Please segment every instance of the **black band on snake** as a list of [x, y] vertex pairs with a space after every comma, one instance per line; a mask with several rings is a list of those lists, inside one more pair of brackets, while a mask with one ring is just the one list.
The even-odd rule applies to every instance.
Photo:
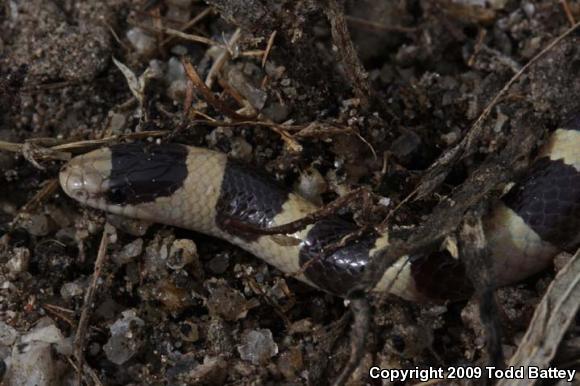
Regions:
[[[120, 215], [186, 228], [226, 240], [248, 251], [281, 270], [313, 286], [339, 296], [348, 296], [356, 286], [368, 263], [380, 249], [388, 247], [389, 235], [371, 232], [329, 253], [322, 253], [325, 247], [337, 243], [357, 229], [357, 225], [337, 217], [325, 218], [289, 236], [297, 242], [285, 242], [275, 235], [262, 235], [240, 230], [231, 224], [243, 223], [265, 228], [289, 223], [319, 209], [316, 205], [280, 186], [265, 175], [228, 158], [223, 154], [201, 148], [175, 144], [152, 145], [134, 144], [120, 144], [81, 155], [70, 161], [60, 172], [61, 186], [68, 195], [86, 205]], [[505, 195], [484, 220], [484, 231], [491, 254], [496, 284], [505, 285], [519, 281], [546, 268], [559, 251], [572, 251], [580, 246], [580, 115], [553, 132], [530, 168], [528, 176]], [[373, 291], [387, 291], [409, 300], [438, 300], [465, 297], [469, 286], [461, 261], [442, 251], [420, 256], [402, 256], [386, 272]]]

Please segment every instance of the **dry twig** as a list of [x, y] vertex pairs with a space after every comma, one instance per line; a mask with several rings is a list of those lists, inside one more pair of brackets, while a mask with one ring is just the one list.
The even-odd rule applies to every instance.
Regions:
[[154, 27], [143, 25], [138, 25], [142, 29], [158, 33], [162, 33], [170, 36], [175, 38], [179, 38], [191, 42], [205, 44], [205, 45], [223, 47], [224, 45], [217, 41], [198, 35], [182, 32], [182, 31], [167, 27]]
[[560, 0], [560, 3], [569, 22], [572, 27], [576, 24], [575, 18], [574, 17], [572, 13], [567, 0]]
[[267, 46], [264, 53], [261, 64], [262, 68], [264, 68], [266, 64], [268, 57], [273, 46], [277, 31], [273, 31], [268, 40]]
[[76, 326], [75, 325], [75, 324], [71, 317], [65, 315], [65, 313], [72, 314], [70, 315], [74, 314], [74, 311], [70, 310], [51, 304], [43, 304], [42, 307], [43, 309], [59, 318], [64, 321], [72, 327]]
[[351, 328], [350, 342], [351, 348], [349, 359], [338, 376], [333, 382], [333, 386], [341, 386], [345, 384], [358, 366], [366, 351], [364, 351], [367, 339], [367, 335], [369, 331], [371, 323], [371, 310], [367, 298], [357, 298], [352, 300], [349, 307], [353, 315], [353, 324]]
[[419, 183], [417, 197], [420, 198], [424, 197], [434, 190], [445, 178], [450, 171], [453, 165], [464, 157], [480, 139], [483, 133], [483, 123], [490, 114], [493, 108], [501, 99], [509, 89], [529, 68], [550, 51], [564, 39], [580, 27], [580, 22], [576, 24], [554, 40], [540, 52], [535, 56], [514, 75], [495, 96], [492, 100], [486, 107], [458, 145], [447, 151], [437, 160], [431, 165]]
[[242, 29], [238, 28], [231, 37], [223, 51], [220, 55], [214, 62], [211, 67], [208, 73], [205, 82], [205, 84], [210, 90], [213, 85], [214, 80], [221, 69], [231, 56], [230, 48], [235, 46], [239, 40], [241, 36], [241, 30]]
[[355, 136], [368, 147], [372, 154], [374, 159], [378, 159], [378, 156], [373, 146], [356, 130], [352, 128], [338, 124], [322, 122], [317, 122], [315, 121], [301, 128], [302, 129], [293, 135], [298, 138], [306, 138], [310, 137], [321, 138], [327, 138], [335, 135], [346, 134]]
[[84, 151], [103, 145], [108, 145], [122, 140], [131, 139], [143, 139], [153, 137], [160, 137], [169, 134], [169, 131], [163, 130], [147, 131], [126, 134], [109, 136], [99, 139], [75, 141], [56, 144], [46, 148], [40, 147], [39, 144], [43, 142], [38, 139], [32, 139], [28, 140], [23, 143], [16, 143], [0, 141], [0, 151], [5, 151], [21, 153], [25, 150], [28, 143], [34, 143], [37, 150], [43, 150], [36, 153], [43, 155], [39, 158], [43, 160], [66, 160], [70, 159], [70, 153], [74, 153]]
[[424, 250], [456, 229], [467, 211], [472, 208], [485, 198], [499, 183], [508, 181], [512, 176], [512, 170], [513, 160], [519, 158], [524, 154], [528, 154], [535, 142], [535, 136], [531, 134], [528, 127], [518, 127], [512, 131], [512, 137], [501, 153], [496, 156], [490, 156], [479, 168], [475, 170], [463, 184], [459, 186], [451, 197], [439, 203], [430, 216], [404, 240], [392, 240], [390, 244], [377, 253], [375, 259], [371, 261], [366, 271], [365, 278], [361, 281], [361, 285], [367, 288], [372, 288], [379, 281], [386, 269], [402, 256], [416, 253]]
[[479, 303], [480, 319], [484, 329], [486, 344], [485, 349], [487, 353], [486, 365], [497, 367], [503, 367], [504, 361], [501, 339], [501, 326], [498, 317], [498, 307], [493, 294], [495, 287], [492, 264], [490, 259], [480, 214], [470, 210], [466, 216], [459, 233], [461, 245], [462, 257], [466, 272], [475, 290], [475, 296]]
[[51, 147], [50, 150], [66, 151], [73, 152], [85, 151], [89, 148], [95, 148], [101, 145], [108, 145], [117, 142], [129, 139], [130, 140], [136, 140], [154, 137], [161, 137], [169, 134], [169, 130], [154, 130], [152, 131], [145, 131], [126, 134], [108, 136], [100, 139], [86, 140], [76, 141], [62, 144]]
[[371, 88], [367, 73], [359, 58], [349, 33], [343, 10], [336, 0], [328, 0], [328, 4], [325, 8], [326, 14], [330, 22], [333, 40], [337, 47], [343, 63], [346, 75], [355, 94], [364, 108], [368, 107], [371, 99]]
[[58, 186], [58, 179], [54, 178], [49, 180], [45, 182], [43, 186], [24, 206], [20, 209], [13, 222], [14, 224], [21, 218], [24, 213], [29, 213], [33, 211], [39, 207], [43, 202], [57, 190]]
[[15, 152], [21, 152], [23, 147], [23, 144], [17, 143], [8, 142], [4, 141], [0, 141], [0, 151]]
[[182, 58], [182, 63], [187, 76], [192, 83], [194, 88], [201, 94], [206, 101], [216, 109], [225, 115], [236, 120], [243, 120], [252, 119], [250, 117], [243, 116], [237, 113], [220, 100], [214, 96], [213, 92], [208, 88], [199, 75], [189, 59], [185, 58]]
[[77, 372], [77, 384], [81, 385], [83, 376], [85, 340], [97, 288], [103, 267], [106, 260], [106, 251], [108, 244], [108, 239], [110, 232], [110, 225], [106, 224], [103, 231], [94, 268], [91, 282], [86, 292], [80, 318], [79, 321], [73, 344], [73, 354], [78, 367]]
[[355, 25], [373, 30], [382, 31], [404, 33], [415, 33], [418, 29], [414, 27], [408, 27], [391, 25], [387, 25], [371, 21], [348, 15], [346, 15], [345, 18], [348, 22]]
[[[89, 365], [85, 364], [84, 363], [83, 370], [84, 371], [83, 378], [84, 378], [87, 385], [90, 385], [89, 380], [92, 381], [95, 386], [104, 386], [103, 384], [98, 377], [96, 373]], [[75, 362], [70, 356], [65, 357], [69, 363], [74, 370], [78, 373], [79, 373], [79, 367]], [[80, 386], [83, 384], [78, 384], [78, 386]], [[89, 375], [84, 375], [84, 374], [88, 374]]]
[[[199, 13], [192, 19], [183, 26], [180, 28], [180, 32], [184, 32], [186, 31], [198, 23], [207, 16], [212, 13], [212, 7], [208, 7], [203, 10], [203, 11]], [[170, 35], [170, 36], [162, 41], [160, 45], [163, 47], [167, 45], [169, 43], [174, 39], [177, 37], [174, 35]]]

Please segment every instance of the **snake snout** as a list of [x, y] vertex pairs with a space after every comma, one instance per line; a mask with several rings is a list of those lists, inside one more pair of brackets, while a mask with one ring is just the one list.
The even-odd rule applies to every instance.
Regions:
[[84, 187], [84, 179], [82, 171], [76, 164], [76, 166], [71, 163], [64, 166], [63, 167], [60, 172], [59, 175], [60, 184], [66, 194], [82, 203], [86, 203], [89, 197], [87, 192]]
[[101, 162], [96, 162], [92, 153], [87, 154], [73, 159], [67, 164], [63, 166], [59, 174], [60, 184], [67, 195], [83, 203], [92, 206], [106, 193], [108, 187], [107, 180], [108, 170], [102, 170]]
[[103, 194], [103, 180], [100, 174], [95, 172], [85, 165], [72, 163], [71, 164], [64, 166], [61, 170], [59, 177], [61, 185], [66, 194], [84, 204], [90, 204], [90, 200], [98, 199]]

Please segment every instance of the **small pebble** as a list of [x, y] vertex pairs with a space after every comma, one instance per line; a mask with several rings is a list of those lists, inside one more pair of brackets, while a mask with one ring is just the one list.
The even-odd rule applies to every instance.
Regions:
[[207, 333], [207, 338], [208, 344], [211, 348], [213, 352], [219, 354], [232, 352], [234, 348], [233, 343], [232, 334], [231, 330], [229, 326], [225, 321], [220, 318], [213, 318], [210, 322]]
[[389, 207], [390, 206], [392, 202], [390, 198], [386, 197], [381, 197], [378, 202], [378, 204], [385, 207]]
[[24, 219], [22, 224], [23, 228], [27, 230], [31, 235], [36, 236], [45, 236], [49, 234], [51, 230], [51, 225], [47, 216], [42, 214], [31, 214], [28, 218]]
[[110, 119], [109, 123], [108, 128], [113, 134], [123, 134], [122, 130], [125, 125], [127, 120], [127, 116], [125, 114], [117, 113], [113, 113], [110, 115]]
[[170, 51], [171, 53], [172, 54], [178, 57], [183, 57], [181, 56], [187, 55], [188, 51], [187, 47], [183, 45], [179, 44], [176, 44], [178, 45], [173, 46]]
[[148, 229], [151, 225], [151, 223], [140, 220], [132, 219], [123, 216], [107, 213], [107, 222], [114, 226], [115, 228], [135, 237], [140, 237], [145, 235]]
[[523, 4], [523, 9], [526, 15], [529, 19], [532, 19], [534, 15], [535, 11], [535, 6], [534, 4], [530, 2], [527, 2]]
[[508, 2], [508, 0], [487, 0], [487, 2], [491, 7], [491, 8], [499, 10], [505, 8]]
[[286, 104], [282, 104], [277, 102], [273, 102], [275, 103], [270, 103], [262, 110], [262, 114], [267, 117], [273, 121], [277, 123], [281, 123], [287, 120], [290, 113], [290, 108]]
[[171, 367], [168, 368], [165, 375], [170, 384], [177, 384], [181, 383], [186, 384], [192, 384], [187, 382], [189, 377], [188, 377], [190, 372], [199, 365], [199, 361], [190, 353], [182, 355], [177, 356], [179, 357], [173, 359]]
[[186, 95], [187, 89], [187, 82], [184, 80], [177, 80], [172, 82], [167, 89], [167, 96], [173, 100], [173, 101], [180, 102], [184, 100]]
[[29, 344], [25, 344], [15, 345], [10, 360], [12, 364], [3, 380], [7, 386], [51, 386], [56, 385], [59, 375], [57, 371], [57, 365], [53, 355], [51, 345], [44, 342], [34, 342]]
[[18, 336], [18, 332], [11, 326], [2, 321], [0, 321], [0, 345], [9, 346], [11, 346], [15, 341]]
[[399, 326], [396, 326], [390, 334], [385, 344], [388, 349], [392, 352], [397, 353], [407, 358], [413, 358], [423, 352], [423, 350], [430, 348], [433, 341], [432, 331], [424, 326], [412, 325], [403, 325]]
[[135, 310], [127, 310], [122, 313], [122, 317], [113, 323], [110, 328], [111, 336], [103, 348], [108, 359], [117, 365], [121, 365], [129, 360], [139, 351], [143, 344], [142, 329], [145, 324], [143, 320], [136, 316]]
[[290, 335], [306, 333], [312, 331], [314, 323], [310, 319], [306, 318], [305, 319], [301, 319], [294, 322], [293, 322], [288, 330], [288, 332]]
[[249, 102], [251, 106], [260, 111], [265, 105], [267, 98], [267, 93], [260, 89], [255, 87], [245, 75], [237, 67], [232, 67], [227, 75], [230, 85], [238, 91]]
[[156, 237], [147, 244], [143, 259], [143, 267], [142, 271], [150, 277], [159, 276], [165, 276], [167, 273], [167, 268], [166, 261], [169, 253], [169, 249], [174, 240], [173, 236], [169, 236], [165, 237]]
[[111, 298], [107, 298], [102, 301], [95, 310], [95, 315], [99, 318], [106, 320], [111, 320], [117, 315], [124, 309], [121, 305], [117, 303]]
[[88, 354], [92, 356], [95, 356], [99, 354], [101, 350], [101, 346], [99, 343], [95, 342], [91, 342], [89, 346], [88, 347]]
[[180, 60], [176, 57], [172, 56], [167, 63], [167, 68], [166, 79], [168, 83], [176, 81], [186, 81], [187, 79], [183, 66]]
[[283, 66], [277, 66], [272, 63], [274, 62], [268, 61], [264, 69], [266, 73], [269, 77], [273, 79], [278, 80], [282, 77], [286, 70], [287, 69]]
[[494, 126], [494, 132], [499, 133], [501, 132], [505, 125], [509, 120], [508, 116], [504, 114], [498, 109], [497, 114], [496, 120]]
[[245, 161], [250, 161], [252, 157], [253, 148], [249, 143], [242, 138], [238, 137], [231, 138], [231, 150], [229, 154], [232, 158]]
[[271, 296], [276, 299], [283, 299], [288, 297], [288, 296], [291, 292], [287, 285], [286, 281], [282, 278], [281, 277], [279, 281], [278, 279], [275, 283], [268, 291], [269, 296]]
[[564, 252], [560, 252], [562, 253], [557, 254], [554, 259], [553, 262], [554, 267], [554, 271], [557, 272], [564, 268], [568, 262], [571, 260], [572, 256], [568, 253]]
[[233, 321], [245, 318], [248, 310], [248, 302], [241, 292], [228, 286], [221, 280], [216, 283], [211, 283], [212, 285], [209, 289], [210, 294], [207, 300], [207, 307], [211, 315], [216, 315], [221, 317], [228, 321]]
[[171, 312], [180, 312], [191, 305], [191, 298], [186, 290], [178, 287], [171, 282], [165, 279], [160, 279], [157, 283], [153, 292], [154, 298], [162, 304], [165, 308]]
[[46, 205], [46, 209], [49, 216], [52, 221], [53, 221], [57, 228], [64, 228], [68, 227], [72, 225], [71, 213], [68, 212], [57, 206], [53, 205]]
[[246, 333], [242, 338], [242, 344], [237, 347], [241, 359], [251, 362], [253, 364], [257, 365], [266, 363], [269, 359], [278, 353], [278, 345], [273, 341], [272, 332], [268, 329], [259, 329], [255, 330], [252, 330]]
[[205, 356], [202, 364], [199, 364], [191, 354], [187, 354], [179, 357], [173, 366], [167, 370], [167, 375], [171, 384], [196, 385], [220, 385], [224, 384], [228, 374], [227, 363], [222, 357]]
[[411, 155], [416, 152], [419, 147], [421, 143], [421, 139], [415, 132], [411, 131], [407, 131], [402, 134], [393, 142], [390, 150], [400, 159], [403, 159]]
[[441, 135], [441, 138], [445, 143], [448, 146], [455, 144], [461, 137], [461, 133], [459, 130], [455, 129], [447, 133]]
[[21, 342], [23, 343], [42, 342], [52, 344], [56, 346], [61, 346], [58, 351], [68, 351], [67, 346], [69, 345], [60, 329], [55, 325], [53, 320], [47, 317], [37, 320], [37, 326], [34, 328], [21, 338]]
[[80, 279], [72, 282], [64, 283], [60, 290], [60, 293], [64, 300], [71, 300], [72, 298], [81, 296], [84, 292], [86, 285], [86, 281], [85, 277]]
[[198, 325], [189, 321], [185, 321], [179, 325], [179, 329], [181, 337], [186, 341], [191, 342], [195, 342], [199, 340], [199, 330]]
[[134, 258], [138, 256], [142, 253], [143, 249], [143, 239], [139, 238], [127, 244], [117, 253], [113, 255], [112, 259], [115, 263], [119, 265], [123, 265], [128, 263], [134, 260]]
[[322, 199], [321, 195], [328, 190], [328, 185], [325, 179], [317, 169], [311, 166], [302, 173], [300, 175], [296, 190], [299, 194], [316, 205], [322, 205]]
[[193, 262], [198, 260], [198, 256], [197, 247], [195, 243], [191, 240], [187, 239], [177, 239], [172, 243], [166, 263], [167, 267], [174, 270], [178, 270], [183, 268], [187, 265]]
[[185, 96], [187, 88], [187, 80], [186, 75], [180, 60], [175, 57], [171, 57], [167, 63], [167, 67], [166, 80], [169, 85], [168, 89], [167, 94], [172, 100], [177, 101], [182, 101]]
[[191, 6], [192, 0], [172, 0], [164, 2], [166, 3], [168, 9], [164, 17], [168, 20], [184, 23], [188, 22], [190, 20], [190, 16]]
[[209, 271], [215, 274], [222, 274], [227, 271], [230, 261], [230, 257], [228, 253], [219, 253], [208, 262], [206, 266]]
[[11, 386], [21, 385], [48, 386], [52, 386], [60, 383], [58, 381], [63, 364], [56, 359], [59, 357], [53, 354], [53, 347], [63, 355], [72, 355], [72, 347], [70, 339], [65, 339], [62, 333], [56, 326], [52, 320], [48, 318], [42, 318], [37, 322], [37, 326], [21, 338], [19, 343], [13, 346], [10, 362], [12, 365], [8, 371], [4, 379], [6, 385]]
[[157, 47], [156, 43], [156, 39], [148, 34], [142, 29], [138, 27], [134, 27], [127, 31], [126, 36], [129, 41], [140, 55], [147, 56], [151, 54], [155, 51]]
[[304, 366], [303, 357], [301, 350], [297, 347], [293, 347], [288, 351], [283, 352], [278, 359], [277, 364], [279, 370], [285, 378], [289, 379], [293, 379], [297, 374], [301, 372]]
[[6, 266], [11, 274], [16, 275], [23, 272], [26, 272], [28, 269], [30, 261], [30, 252], [27, 248], [23, 247], [15, 247], [12, 251], [12, 256], [6, 264]]
[[222, 143], [231, 141], [230, 140], [233, 136], [233, 132], [231, 128], [227, 127], [218, 127], [213, 130], [206, 136], [206, 140], [209, 146], [213, 147], [217, 146]]

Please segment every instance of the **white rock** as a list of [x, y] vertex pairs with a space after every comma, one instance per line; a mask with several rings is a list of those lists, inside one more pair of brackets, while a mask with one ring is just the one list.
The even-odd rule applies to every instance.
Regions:
[[315, 167], [310, 167], [300, 174], [300, 177], [296, 189], [299, 194], [310, 201], [318, 205], [322, 204], [321, 194], [327, 191], [328, 185], [326, 181], [319, 171]]
[[15, 341], [18, 336], [18, 332], [11, 326], [2, 321], [0, 321], [0, 345], [9, 346], [11, 346]]
[[138, 27], [135, 27], [126, 32], [126, 36], [129, 41], [137, 51], [140, 55], [148, 55], [154, 52], [156, 48], [156, 40], [142, 29]]
[[258, 329], [256, 330], [252, 330], [243, 336], [242, 341], [243, 343], [237, 347], [241, 359], [251, 362], [256, 365], [265, 363], [270, 358], [274, 356], [278, 353], [278, 345], [274, 342], [271, 331], [268, 329]]
[[25, 272], [28, 270], [30, 258], [30, 252], [27, 248], [21, 247], [16, 247], [12, 250], [13, 254], [6, 264], [6, 266], [11, 273], [14, 274]]
[[142, 337], [137, 332], [145, 325], [144, 321], [136, 316], [135, 310], [127, 310], [122, 313], [122, 318], [114, 322], [110, 328], [111, 336], [103, 348], [108, 359], [117, 365], [121, 365], [133, 357], [139, 350], [143, 343]]
[[170, 269], [177, 270], [182, 268], [193, 261], [198, 258], [197, 246], [192, 240], [186, 239], [177, 239], [172, 243], [169, 254], [166, 264]]
[[21, 338], [19, 342], [13, 345], [12, 352], [9, 362], [10, 366], [5, 378], [6, 385], [13, 386], [52, 386], [59, 385], [60, 372], [62, 367], [53, 352], [55, 348], [59, 352], [64, 355], [71, 355], [72, 351], [72, 344], [71, 339], [66, 338], [50, 318], [43, 318], [38, 322], [37, 326]]
[[50, 343], [38, 342], [34, 342], [29, 344], [14, 345], [11, 359], [11, 366], [5, 378], [6, 385], [11, 386], [53, 386], [58, 385], [58, 374], [56, 364]]

